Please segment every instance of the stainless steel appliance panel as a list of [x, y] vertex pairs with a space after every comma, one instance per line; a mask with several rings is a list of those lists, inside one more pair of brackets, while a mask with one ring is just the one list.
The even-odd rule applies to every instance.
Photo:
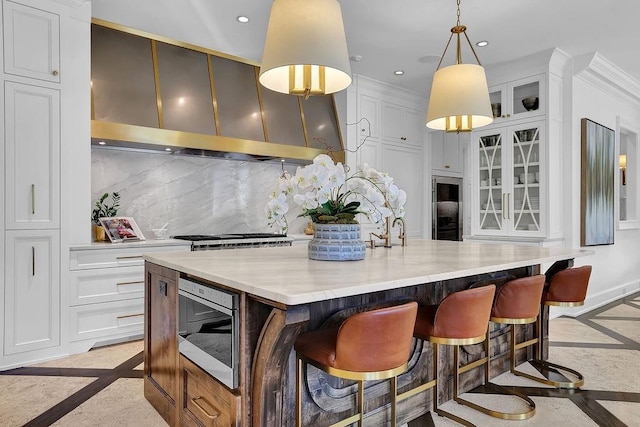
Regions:
[[231, 389], [237, 388], [239, 383], [239, 295], [180, 277], [179, 284], [179, 352]]
[[461, 178], [439, 177], [433, 177], [432, 184], [432, 240], [443, 240], [462, 241], [463, 220], [462, 198], [463, 181]]

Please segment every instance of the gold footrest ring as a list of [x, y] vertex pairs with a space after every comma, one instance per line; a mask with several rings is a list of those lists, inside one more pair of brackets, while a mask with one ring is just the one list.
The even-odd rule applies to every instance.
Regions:
[[485, 384], [485, 387], [496, 390], [498, 393], [486, 393], [482, 392], [479, 394], [504, 395], [517, 397], [526, 402], [529, 408], [528, 411], [511, 413], [494, 410], [485, 407], [478, 404], [456, 396], [454, 399], [457, 403], [470, 407], [493, 417], [508, 420], [525, 420], [530, 418], [535, 414], [536, 408], [535, 402], [525, 394], [507, 389], [504, 387], [490, 382]]
[[515, 369], [511, 370], [513, 374], [533, 380], [541, 383], [559, 388], [572, 389], [578, 388], [584, 385], [584, 377], [580, 372], [564, 366], [542, 360], [534, 359], [527, 361], [533, 366], [537, 365], [543, 367], [555, 369], [557, 371], [565, 371], [574, 375], [578, 379], [575, 381], [557, 381], [551, 380], [545, 377], [541, 378]]

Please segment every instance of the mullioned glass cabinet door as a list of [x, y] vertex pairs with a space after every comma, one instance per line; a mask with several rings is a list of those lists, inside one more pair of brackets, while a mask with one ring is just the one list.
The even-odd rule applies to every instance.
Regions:
[[505, 182], [503, 178], [504, 132], [497, 130], [478, 137], [478, 174], [479, 194], [477, 210], [479, 215], [478, 222], [478, 228], [481, 230], [492, 230], [499, 234], [505, 231], [505, 213], [504, 215], [505, 192], [504, 188]]
[[510, 136], [511, 141], [513, 188], [513, 204], [512, 227], [515, 232], [533, 232], [538, 233], [542, 230], [541, 217], [541, 181], [545, 178], [541, 172], [541, 141], [542, 128], [534, 124], [512, 129]]

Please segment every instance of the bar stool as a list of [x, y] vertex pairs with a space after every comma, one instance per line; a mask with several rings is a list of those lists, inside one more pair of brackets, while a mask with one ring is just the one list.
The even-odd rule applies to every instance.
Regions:
[[[515, 340], [514, 324], [511, 330], [511, 372], [516, 375], [559, 388], [571, 389], [581, 387], [584, 383], [584, 378], [582, 374], [570, 368], [543, 360], [541, 360], [542, 349], [541, 326], [541, 319], [538, 312], [536, 331], [537, 336], [531, 340], [518, 344]], [[543, 305], [550, 306], [562, 306], [567, 307], [582, 306], [586, 297], [587, 288], [592, 269], [590, 265], [580, 267], [563, 269], [550, 277], [548, 285], [544, 288], [541, 299]], [[536, 344], [536, 359], [527, 361], [532, 365], [540, 367], [547, 371], [560, 374], [562, 370], [575, 376], [577, 380], [557, 381], [550, 379], [547, 375], [543, 378], [526, 373], [515, 369], [515, 350]]]
[[324, 329], [303, 334], [297, 338], [294, 346], [297, 356], [296, 380], [297, 384], [296, 407], [297, 426], [302, 426], [302, 413], [303, 361], [331, 375], [345, 379], [358, 381], [358, 412], [350, 417], [332, 425], [332, 427], [344, 426], [357, 422], [361, 427], [364, 416], [364, 380], [372, 380], [391, 379], [391, 425], [396, 426], [396, 410], [397, 376], [406, 371], [410, 352], [417, 310], [417, 302], [410, 302], [405, 304], [358, 313], [345, 320], [338, 328]]
[[454, 399], [459, 402], [458, 391], [459, 374], [479, 366], [483, 360], [474, 362], [463, 367], [459, 367], [459, 346], [482, 343], [487, 337], [488, 324], [495, 291], [495, 284], [456, 292], [446, 296], [439, 305], [423, 306], [419, 307], [414, 333], [415, 337], [433, 343], [434, 372], [435, 382], [418, 388], [423, 389], [435, 385], [433, 397], [433, 410], [439, 415], [444, 416], [464, 425], [474, 427], [472, 423], [446, 411], [439, 409], [438, 400], [437, 384], [440, 382], [438, 364], [438, 348], [439, 344], [455, 346], [454, 357], [455, 374], [453, 378], [454, 382]]

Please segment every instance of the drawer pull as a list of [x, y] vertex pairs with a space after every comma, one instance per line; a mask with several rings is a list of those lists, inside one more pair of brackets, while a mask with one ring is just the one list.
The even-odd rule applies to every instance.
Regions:
[[198, 404], [198, 400], [202, 400], [206, 402], [206, 400], [200, 396], [191, 399], [192, 403], [205, 414], [205, 416], [209, 418], [210, 419], [216, 419], [219, 415], [216, 411], [214, 414], [210, 414], [199, 402]]
[[133, 314], [117, 316], [117, 319], [121, 319], [133, 317], [142, 316], [144, 315], [144, 313], [140, 313], [138, 314]]
[[140, 284], [144, 284], [146, 282], [142, 281], [133, 281], [131, 282], [120, 282], [116, 283], [117, 286], [126, 285]]
[[32, 215], [36, 214], [35, 213], [35, 184], [32, 184], [31, 187], [31, 199], [32, 211]]
[[143, 256], [141, 255], [137, 255], [133, 256], [120, 256], [116, 257], [117, 260], [132, 259], [143, 259]]

